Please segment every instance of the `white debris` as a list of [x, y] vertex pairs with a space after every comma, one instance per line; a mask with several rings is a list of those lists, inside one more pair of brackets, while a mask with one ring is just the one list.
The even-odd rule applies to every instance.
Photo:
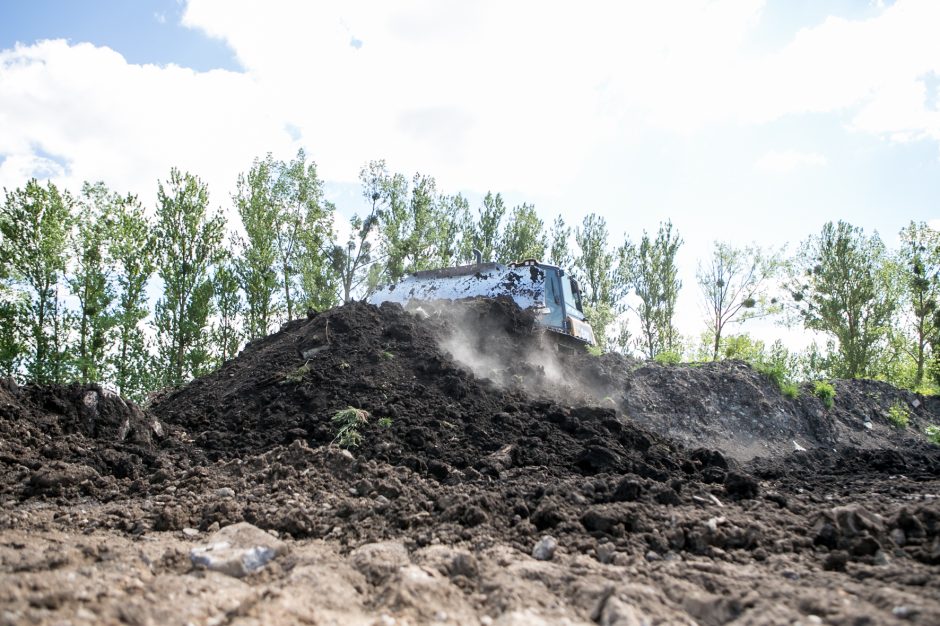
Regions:
[[533, 548], [532, 553], [534, 559], [546, 561], [552, 559], [558, 546], [557, 540], [553, 536], [545, 535], [535, 545]]
[[224, 527], [215, 533], [208, 544], [190, 550], [190, 559], [194, 565], [235, 577], [242, 577], [257, 571], [278, 556], [287, 552], [286, 544], [260, 529], [250, 524], [244, 522]]

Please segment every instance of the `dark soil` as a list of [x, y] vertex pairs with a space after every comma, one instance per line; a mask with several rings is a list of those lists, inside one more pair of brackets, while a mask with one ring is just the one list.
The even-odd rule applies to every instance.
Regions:
[[[880, 623], [900, 619], [889, 605], [875, 621], [860, 622], [861, 609], [819, 597], [818, 606], [803, 605], [820, 584], [848, 586], [846, 575], [865, 589], [894, 586], [924, 600], [902, 618], [925, 624], [940, 621], [940, 450], [918, 434], [927, 424], [940, 422], [937, 402], [870, 381], [836, 381], [836, 405], [827, 410], [807, 387], [798, 399], [785, 399], [770, 381], [741, 362], [727, 362], [696, 367], [641, 364], [627, 358], [560, 352], [537, 330], [532, 319], [509, 302], [479, 300], [426, 316], [410, 314], [397, 305], [351, 304], [287, 324], [280, 332], [253, 343], [220, 370], [158, 400], [145, 411], [97, 387], [39, 388], [0, 384], [0, 528], [119, 533], [133, 538], [192, 527], [204, 532], [243, 520], [294, 539], [326, 539], [344, 553], [370, 542], [394, 539], [410, 550], [455, 544], [479, 554], [506, 544], [527, 555], [544, 534], [558, 539], [560, 554], [588, 556], [601, 563], [668, 563], [700, 560], [749, 568], [772, 581], [796, 571], [814, 572], [813, 584], [772, 601], [804, 614], [825, 612], [830, 623]], [[701, 623], [778, 623], [755, 619], [769, 606], [750, 597], [747, 581], [700, 582], [692, 572], [687, 581], [734, 600], [705, 609], [676, 605]], [[357, 447], [340, 449], [333, 415], [349, 407], [364, 410]], [[896, 402], [910, 410], [911, 426], [902, 432], [889, 425], [885, 413]], [[490, 594], [483, 580], [468, 578], [466, 593]], [[592, 620], [589, 609], [574, 614]]]

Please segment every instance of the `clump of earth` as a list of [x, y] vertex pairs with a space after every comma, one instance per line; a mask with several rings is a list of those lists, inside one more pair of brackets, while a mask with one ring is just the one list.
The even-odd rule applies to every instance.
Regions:
[[[827, 409], [807, 386], [797, 399], [785, 398], [770, 380], [741, 362], [667, 366], [559, 347], [509, 300], [471, 300], [449, 307], [350, 304], [289, 323], [276, 333], [253, 343], [215, 373], [156, 399], [143, 409], [97, 386], [19, 387], [7, 380], [0, 390], [0, 624], [47, 623], [583, 624], [940, 624], [940, 450], [921, 434], [940, 419], [937, 401], [871, 381], [835, 381], [835, 405]], [[887, 413], [899, 405], [911, 416], [907, 429], [892, 426]]]

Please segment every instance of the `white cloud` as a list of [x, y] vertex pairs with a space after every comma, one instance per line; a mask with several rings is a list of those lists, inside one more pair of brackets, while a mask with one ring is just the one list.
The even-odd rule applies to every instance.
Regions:
[[[262, 6], [248, 0], [191, 0], [184, 11], [184, 24], [226, 41], [246, 70], [201, 72], [173, 66], [132, 65], [109, 48], [46, 41], [0, 53], [0, 183], [17, 186], [33, 158], [37, 174], [49, 171], [70, 185], [95, 177], [152, 199], [156, 182], [174, 163], [208, 179], [215, 203], [226, 204], [237, 173], [268, 150], [285, 159], [301, 145], [317, 160], [326, 179], [352, 182], [364, 160], [385, 157], [396, 170], [431, 172], [445, 189], [494, 189], [546, 195], [577, 182], [597, 146], [623, 143], [651, 128], [693, 133], [716, 123], [761, 124], [803, 112], [837, 112], [849, 128], [898, 140], [940, 136], [940, 114], [926, 102], [926, 77], [940, 75], [940, 42], [932, 27], [940, 22], [940, 3], [929, 0], [900, 0], [866, 21], [832, 18], [799, 33], [778, 51], [756, 56], [745, 51], [762, 17], [763, 0], [690, 0], [639, 4], [609, 2], [574, 7], [571, 3], [413, 0], [405, 3], [273, 1]], [[825, 160], [766, 155], [759, 163], [772, 168], [825, 164]]]
[[770, 151], [759, 158], [754, 164], [755, 170], [774, 173], [785, 173], [802, 168], [822, 167], [828, 164], [827, 158], [823, 155], [816, 153], [808, 153], [791, 150], [783, 151]]
[[0, 168], [0, 186], [20, 187], [28, 176], [49, 177], [76, 191], [83, 180], [104, 180], [117, 190], [138, 192], [145, 203], [153, 203], [157, 178], [166, 178], [172, 165], [194, 172], [209, 183], [214, 205], [229, 204], [225, 192], [234, 186], [235, 173], [247, 169], [253, 157], [271, 149], [289, 155], [293, 146], [280, 117], [269, 114], [263, 93], [249, 76], [225, 71], [197, 72], [176, 66], [129, 65], [121, 55], [109, 49], [88, 44], [70, 45], [63, 41], [47, 41], [0, 52], [0, 154], [6, 157]]

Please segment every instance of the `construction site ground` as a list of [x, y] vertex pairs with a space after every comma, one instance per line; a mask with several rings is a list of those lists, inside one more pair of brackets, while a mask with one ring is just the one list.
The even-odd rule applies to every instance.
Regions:
[[[927, 442], [923, 429], [940, 421], [940, 402], [874, 381], [835, 381], [835, 404], [828, 409], [807, 384], [796, 399], [786, 398], [769, 378], [738, 361], [669, 366], [561, 349], [539, 332], [532, 317], [505, 300], [471, 300], [445, 309], [351, 304], [289, 323], [204, 378], [155, 398], [143, 409], [98, 386], [39, 387], [0, 383], [0, 624], [704, 624], [940, 624], [940, 447]], [[910, 417], [906, 429], [893, 425], [888, 416], [900, 406]], [[333, 417], [352, 406], [343, 425]], [[356, 436], [338, 436], [344, 423]]]

